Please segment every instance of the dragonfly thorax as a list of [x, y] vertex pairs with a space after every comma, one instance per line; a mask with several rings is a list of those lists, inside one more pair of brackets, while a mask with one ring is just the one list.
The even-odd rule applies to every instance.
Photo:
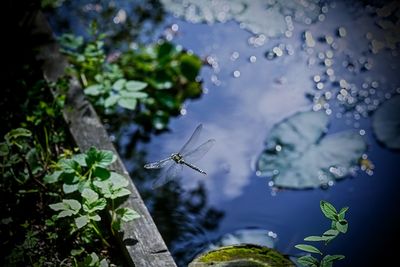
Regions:
[[181, 154], [177, 153], [173, 153], [171, 156], [172, 159], [177, 163], [182, 164], [183, 162], [183, 156]]

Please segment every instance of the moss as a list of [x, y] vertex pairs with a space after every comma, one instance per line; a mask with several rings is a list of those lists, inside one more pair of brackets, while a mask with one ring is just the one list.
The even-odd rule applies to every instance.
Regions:
[[294, 266], [294, 264], [278, 252], [272, 249], [264, 247], [251, 245], [241, 245], [239, 246], [231, 246], [209, 252], [199, 257], [198, 260], [200, 262], [221, 262], [234, 261], [244, 259], [250, 260], [256, 262], [269, 264], [273, 266]]

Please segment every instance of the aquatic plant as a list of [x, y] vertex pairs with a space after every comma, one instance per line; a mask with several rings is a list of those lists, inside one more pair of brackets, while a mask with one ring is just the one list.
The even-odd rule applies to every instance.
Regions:
[[[345, 218], [345, 214], [349, 208], [348, 207], [344, 207], [338, 212], [334, 206], [328, 202], [321, 200], [320, 203], [320, 207], [325, 217], [331, 220], [331, 228], [323, 233], [321, 236], [309, 236], [303, 239], [304, 241], [315, 242], [324, 242], [326, 245], [337, 237], [341, 233], [343, 234], [347, 232], [348, 228], [348, 223]], [[346, 257], [342, 255], [326, 255], [319, 261], [316, 257], [309, 255], [298, 257], [297, 261], [301, 266], [320, 267], [328, 267], [332, 266], [335, 261], [344, 259]], [[303, 251], [315, 254], [319, 254], [322, 256], [324, 255], [319, 249], [314, 246], [306, 244], [299, 244], [294, 246]]]

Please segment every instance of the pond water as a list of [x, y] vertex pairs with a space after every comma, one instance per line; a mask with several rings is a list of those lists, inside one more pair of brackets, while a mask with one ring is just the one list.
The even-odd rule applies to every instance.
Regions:
[[[169, 132], [152, 136], [150, 141], [129, 146], [135, 126], [126, 124], [120, 132], [113, 133], [126, 165], [152, 213], [157, 224], [178, 263], [183, 267], [197, 254], [211, 246], [220, 244], [222, 236], [231, 240], [240, 236], [258, 243], [267, 242], [286, 255], [301, 255], [294, 245], [302, 243], [305, 236], [321, 234], [331, 226], [319, 209], [319, 200], [327, 200], [339, 208], [348, 206], [349, 231], [329, 244], [325, 251], [329, 254], [344, 254], [347, 258], [334, 266], [375, 266], [386, 256], [392, 263], [398, 250], [399, 212], [395, 203], [400, 203], [398, 172], [399, 154], [398, 100], [388, 112], [391, 122], [382, 127], [393, 127], [388, 143], [375, 132], [372, 121], [385, 121], [382, 117], [372, 118], [382, 104], [399, 98], [400, 91], [399, 32], [394, 28], [399, 22], [399, 6], [395, 4], [385, 6], [343, 1], [313, 2], [309, 1], [283, 2], [266, 1], [270, 5], [268, 11], [259, 7], [260, 1], [248, 1], [250, 10], [247, 15], [242, 12], [240, 4], [247, 1], [233, 1], [228, 9], [225, 1], [206, 1], [194, 7], [192, 1], [163, 1], [168, 12], [153, 36], [160, 34], [205, 59], [210, 66], [203, 67], [200, 78], [203, 82], [204, 94], [200, 99], [185, 103], [180, 116], [170, 121]], [[205, 176], [189, 168], [184, 169], [179, 179], [160, 188], [152, 190], [151, 183], [156, 174], [143, 168], [144, 163], [167, 157], [181, 147], [199, 123], [204, 125], [201, 140], [213, 138], [217, 141], [209, 152], [195, 164], [207, 172]], [[268, 145], [264, 142], [281, 122], [290, 120], [297, 114], [308, 114], [310, 110], [327, 118], [319, 136], [313, 128], [314, 119], [293, 122], [296, 129], [285, 128], [291, 133], [278, 133], [277, 151], [284, 149], [293, 134], [301, 136], [292, 146], [296, 147], [304, 145], [302, 136], [316, 134], [314, 140], [294, 156], [283, 157], [267, 178], [263, 175], [258, 161]], [[315, 186], [295, 186], [277, 187], [284, 176], [300, 178], [302, 172], [314, 178]], [[325, 139], [331, 140], [329, 146], [312, 150]], [[352, 137], [337, 138], [343, 131], [352, 131]], [[223, 6], [212, 6], [218, 2]], [[254, 229], [243, 233], [243, 229]]]

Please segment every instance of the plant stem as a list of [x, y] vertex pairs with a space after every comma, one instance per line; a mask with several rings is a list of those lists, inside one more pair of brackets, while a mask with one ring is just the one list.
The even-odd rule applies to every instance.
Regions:
[[101, 233], [101, 231], [100, 231], [95, 223], [91, 223], [90, 222], [91, 226], [100, 238], [104, 244], [108, 247], [112, 247], [111, 246], [107, 241], [108, 240], [105, 240]]

